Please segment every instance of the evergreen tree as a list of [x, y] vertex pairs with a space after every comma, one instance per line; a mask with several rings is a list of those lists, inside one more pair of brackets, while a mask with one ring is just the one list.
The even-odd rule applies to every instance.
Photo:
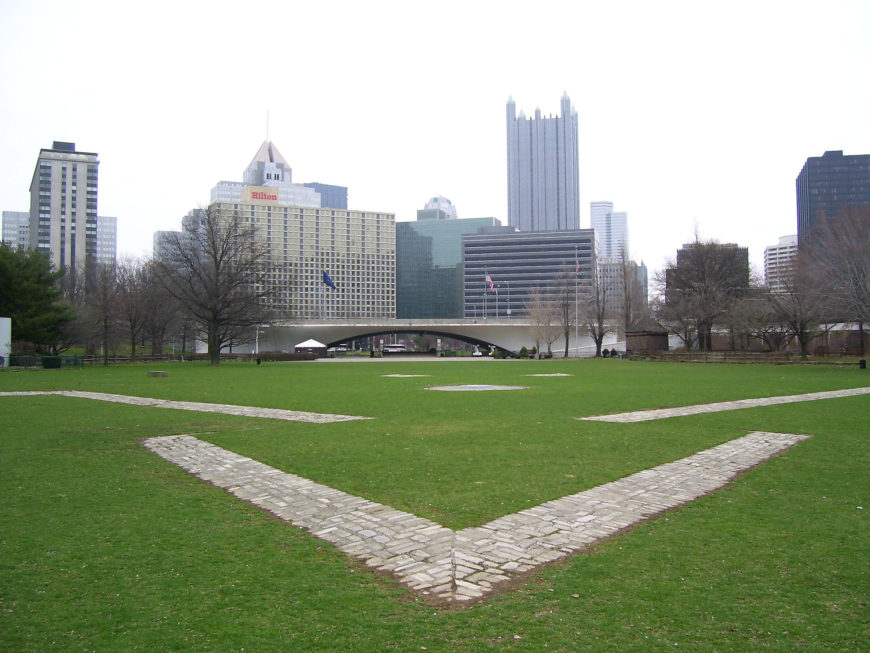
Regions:
[[16, 248], [0, 243], [0, 316], [11, 317], [13, 340], [21, 346], [31, 346], [39, 353], [58, 354], [61, 348], [63, 327], [74, 318], [71, 308], [61, 301], [60, 279], [64, 276], [63, 270], [53, 270], [48, 255], [35, 249], [27, 250]]

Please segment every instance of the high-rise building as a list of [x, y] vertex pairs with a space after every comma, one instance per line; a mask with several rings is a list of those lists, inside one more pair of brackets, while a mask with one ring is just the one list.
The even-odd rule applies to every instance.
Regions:
[[[250, 186], [245, 189], [239, 202], [215, 202], [208, 209], [227, 217], [238, 216], [243, 222], [253, 225], [259, 237], [265, 239], [275, 269], [270, 278], [276, 290], [270, 307], [278, 318], [315, 319], [395, 317], [396, 298], [395, 277], [396, 230], [394, 214], [312, 207], [298, 207], [280, 202], [274, 190], [266, 187]], [[327, 287], [322, 279], [325, 272], [336, 287]]]
[[811, 240], [813, 230], [823, 218], [833, 219], [844, 207], [870, 207], [870, 154], [860, 155], [844, 155], [842, 151], [827, 151], [820, 157], [809, 157], [796, 179], [798, 243], [802, 248]]
[[552, 292], [558, 275], [568, 272], [576, 276], [580, 291], [591, 282], [593, 269], [596, 263], [594, 248], [594, 232], [590, 229], [575, 229], [563, 231], [509, 232], [499, 231], [463, 236], [463, 301], [465, 317], [477, 319], [514, 317], [527, 315], [527, 309], [533, 290], [547, 294]]
[[591, 227], [595, 232], [599, 256], [613, 258], [620, 258], [624, 252], [627, 258], [629, 253], [628, 244], [627, 216], [626, 212], [613, 212], [613, 202], [605, 202], [591, 202]]
[[604, 301], [607, 315], [612, 316], [621, 320], [621, 326], [628, 327], [646, 315], [648, 304], [648, 283], [646, 266], [627, 259], [610, 257], [597, 259], [599, 279], [604, 291]]
[[447, 219], [421, 215], [435, 210], [445, 216], [443, 209], [429, 208], [418, 212], [418, 219], [414, 222], [397, 222], [396, 227], [396, 318], [459, 318], [463, 316], [462, 287], [462, 239], [464, 235], [477, 233], [482, 229], [501, 225], [500, 221], [494, 218]]
[[455, 207], [449, 199], [441, 196], [437, 196], [430, 199], [425, 205], [423, 209], [417, 211], [417, 220], [450, 220], [457, 219], [458, 215]]
[[98, 264], [112, 266], [115, 264], [117, 255], [117, 217], [97, 216], [96, 243], [96, 260]]
[[[208, 210], [228, 219], [236, 218], [254, 227], [256, 234], [265, 241], [274, 270], [270, 275], [270, 282], [275, 285], [270, 307], [278, 318], [317, 319], [394, 317], [396, 309], [396, 239], [395, 218], [393, 214], [335, 208], [321, 205], [322, 195], [314, 188], [292, 183], [290, 166], [270, 141], [262, 145], [245, 172], [242, 182], [221, 181], [212, 191], [212, 201]], [[154, 257], [165, 261], [171, 245], [202, 223], [200, 208], [183, 217], [184, 232], [155, 232], [154, 237]], [[324, 272], [335, 287], [328, 287], [324, 282]], [[342, 187], [330, 187], [341, 195]]]
[[244, 172], [242, 182], [221, 181], [211, 190], [211, 202], [239, 202], [244, 190], [249, 187], [264, 187], [277, 190], [277, 200], [282, 203], [294, 206], [321, 207], [321, 195], [313, 188], [292, 182], [292, 170], [290, 166], [271, 141], [263, 143]]
[[347, 187], [318, 183], [320, 182], [311, 182], [303, 184], [306, 187], [311, 188], [320, 194], [321, 200], [321, 208], [333, 208], [346, 210], [348, 207], [348, 191]]
[[30, 187], [31, 198], [30, 215], [30, 246], [48, 252], [55, 267], [67, 266], [83, 272], [87, 258], [97, 258], [97, 204], [99, 159], [97, 153], [77, 152], [74, 143], [55, 141], [50, 149], [41, 149]]
[[764, 271], [765, 283], [772, 291], [777, 292], [786, 290], [791, 279], [798, 250], [798, 238], [796, 234], [780, 237], [778, 245], [766, 247], [764, 251]]
[[522, 111], [517, 116], [515, 101], [510, 97], [507, 105], [508, 225], [523, 231], [571, 230], [579, 228], [578, 117], [566, 92], [561, 98], [561, 116], [542, 117], [540, 109], [536, 109], [534, 118], [528, 120]]
[[160, 261], [169, 261], [172, 250], [172, 246], [178, 238], [182, 238], [184, 232], [178, 231], [167, 231], [158, 231], [154, 232], [153, 236], [152, 255], [155, 260]]
[[2, 242], [13, 248], [18, 248], [25, 249], [29, 247], [30, 241], [29, 233], [30, 229], [30, 215], [28, 211], [2, 211]]

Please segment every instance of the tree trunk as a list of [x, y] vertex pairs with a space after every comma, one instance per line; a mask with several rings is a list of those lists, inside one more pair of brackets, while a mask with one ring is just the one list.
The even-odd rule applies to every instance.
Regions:
[[218, 331], [218, 324], [210, 323], [208, 327], [208, 352], [209, 360], [211, 365], [218, 365], [220, 362], [220, 341]]

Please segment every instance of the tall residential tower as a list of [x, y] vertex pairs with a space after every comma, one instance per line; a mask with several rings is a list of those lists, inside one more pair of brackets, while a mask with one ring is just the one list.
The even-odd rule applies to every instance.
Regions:
[[536, 109], [534, 118], [528, 120], [523, 113], [516, 114], [516, 105], [511, 97], [507, 104], [508, 224], [522, 231], [547, 231], [579, 229], [578, 121], [577, 112], [573, 109], [567, 93], [561, 98], [561, 116], [542, 118], [540, 109]]
[[75, 143], [55, 141], [51, 148], [41, 149], [30, 187], [31, 200], [30, 211], [30, 246], [49, 253], [53, 264], [57, 268], [64, 266], [84, 271], [87, 258], [97, 259], [97, 214], [98, 154], [76, 151]]

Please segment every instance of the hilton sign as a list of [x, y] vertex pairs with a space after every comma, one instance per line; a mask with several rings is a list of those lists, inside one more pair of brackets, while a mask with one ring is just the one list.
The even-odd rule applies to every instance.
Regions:
[[271, 203], [275, 203], [278, 201], [279, 197], [278, 191], [274, 188], [266, 187], [252, 187], [247, 187], [243, 190], [241, 198], [243, 202], [250, 202], [257, 201]]

